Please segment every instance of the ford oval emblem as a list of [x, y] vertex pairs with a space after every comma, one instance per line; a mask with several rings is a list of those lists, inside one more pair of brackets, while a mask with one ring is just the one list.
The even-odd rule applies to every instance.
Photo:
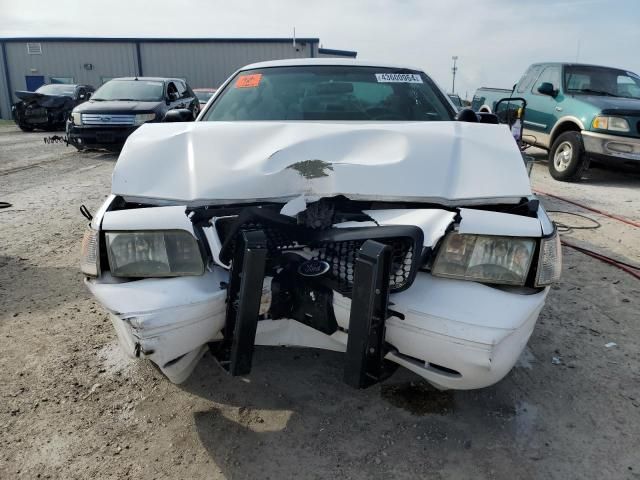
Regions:
[[309, 277], [313, 277], [322, 275], [327, 272], [331, 268], [328, 262], [321, 260], [308, 260], [300, 265], [298, 268], [298, 273], [304, 276]]

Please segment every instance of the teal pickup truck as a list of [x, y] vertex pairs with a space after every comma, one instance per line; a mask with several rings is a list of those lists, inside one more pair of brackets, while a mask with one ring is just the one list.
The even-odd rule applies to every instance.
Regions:
[[524, 119], [523, 139], [526, 143], [549, 151], [549, 171], [555, 179], [565, 181], [578, 181], [588, 166], [591, 159], [599, 161], [633, 163], [640, 166], [640, 77], [632, 72], [615, 68], [591, 65], [564, 63], [538, 63], [530, 66], [512, 90], [487, 88], [477, 89], [471, 106], [475, 111], [493, 113], [498, 100], [507, 97], [522, 97], [527, 101]]

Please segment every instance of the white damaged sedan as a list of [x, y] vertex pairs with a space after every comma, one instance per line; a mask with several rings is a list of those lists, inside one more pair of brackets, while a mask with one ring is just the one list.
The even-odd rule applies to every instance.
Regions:
[[457, 122], [453, 105], [427, 75], [417, 69], [327, 58], [253, 64], [238, 71], [219, 89], [195, 123], [145, 124], [128, 139], [113, 172], [112, 193], [94, 217], [83, 239], [82, 268], [89, 290], [110, 313], [120, 343], [130, 356], [151, 359], [172, 382], [184, 382], [208, 347], [230, 375], [250, 374], [255, 344], [320, 348], [345, 352], [344, 381], [358, 389], [383, 380], [400, 364], [442, 389], [471, 389], [485, 387], [502, 379], [513, 367], [531, 335], [551, 283], [558, 280], [561, 268], [559, 236], [532, 191], [522, 157], [507, 126], [483, 123], [473, 114]]

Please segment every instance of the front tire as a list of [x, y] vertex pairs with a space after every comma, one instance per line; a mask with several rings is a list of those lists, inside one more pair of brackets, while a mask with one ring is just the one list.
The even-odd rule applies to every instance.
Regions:
[[33, 127], [22, 124], [18, 124], [18, 126], [22, 131], [27, 132], [31, 132], [35, 129]]
[[549, 172], [554, 179], [567, 182], [579, 182], [583, 174], [587, 170], [589, 163], [589, 159], [585, 151], [581, 133], [574, 131], [571, 131], [560, 134], [553, 144], [549, 152], [548, 163]]

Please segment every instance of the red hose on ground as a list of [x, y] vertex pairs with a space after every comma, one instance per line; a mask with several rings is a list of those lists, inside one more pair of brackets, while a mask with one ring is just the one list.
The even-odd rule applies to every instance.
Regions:
[[613, 214], [599, 210], [559, 196], [542, 191], [534, 189], [533, 191], [538, 194], [541, 194], [547, 196], [575, 205], [579, 207], [614, 219], [633, 226], [639, 228], [640, 228], [640, 223], [637, 222], [630, 219]]
[[597, 259], [601, 261], [616, 267], [622, 270], [636, 278], [640, 280], [640, 269], [631, 268], [618, 262], [614, 259], [610, 257], [604, 255], [573, 244], [561, 239], [561, 243], [582, 253]]

